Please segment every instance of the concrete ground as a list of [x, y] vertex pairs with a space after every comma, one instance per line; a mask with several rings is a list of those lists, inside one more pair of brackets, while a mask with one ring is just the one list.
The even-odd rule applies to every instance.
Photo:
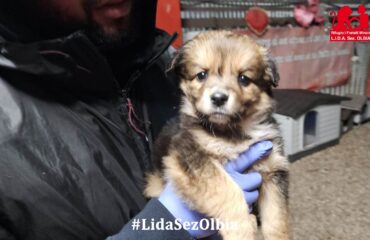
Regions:
[[370, 122], [357, 127], [341, 137], [340, 144], [310, 155], [295, 162], [291, 165], [290, 194], [291, 228], [292, 239], [297, 240], [370, 240]]

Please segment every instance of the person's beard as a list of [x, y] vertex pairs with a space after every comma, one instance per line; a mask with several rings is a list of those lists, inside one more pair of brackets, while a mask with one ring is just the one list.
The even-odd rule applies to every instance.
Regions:
[[[107, 34], [93, 19], [91, 14], [94, 1], [92, 0], [85, 6], [89, 21], [89, 24], [85, 27], [84, 32], [99, 50], [106, 58], [116, 75], [125, 75], [133, 69], [135, 65], [144, 60], [146, 53], [152, 46], [154, 42], [155, 22], [155, 9], [156, 0], [132, 0], [131, 13], [128, 20], [128, 28], [124, 29], [113, 34]], [[133, 61], [135, 58], [139, 62]]]
[[[133, 45], [140, 35], [141, 31], [142, 23], [138, 15], [140, 11], [139, 6], [136, 1], [133, 0], [132, 4], [131, 13], [125, 21], [129, 22], [125, 24], [119, 24], [123, 19], [118, 19], [116, 24], [118, 26], [122, 25], [121, 29], [118, 28], [115, 33], [106, 33], [103, 29], [98, 23], [94, 21], [92, 14], [94, 5], [95, 5], [97, 0], [87, 0], [84, 6], [88, 19], [88, 23], [83, 30], [92, 42], [103, 51], [116, 51], [120, 49]], [[126, 29], [122, 26], [127, 25]]]

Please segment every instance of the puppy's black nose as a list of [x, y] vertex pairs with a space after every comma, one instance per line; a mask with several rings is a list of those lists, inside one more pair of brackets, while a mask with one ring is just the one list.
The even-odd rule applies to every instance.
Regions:
[[220, 92], [217, 92], [211, 95], [211, 100], [214, 105], [218, 106], [218, 107], [223, 105], [227, 102], [228, 98], [228, 95], [225, 94]]

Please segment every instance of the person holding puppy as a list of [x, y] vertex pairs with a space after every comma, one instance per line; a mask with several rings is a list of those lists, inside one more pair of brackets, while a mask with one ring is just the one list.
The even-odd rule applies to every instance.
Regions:
[[[158, 199], [146, 200], [143, 195], [144, 172], [150, 167], [150, 149], [155, 138], [166, 121], [177, 114], [178, 96], [176, 84], [163, 75], [166, 62], [166, 50], [174, 39], [154, 28], [156, 1], [120, 0], [66, 0], [62, 1], [26, 0], [5, 0], [0, 2], [0, 222], [0, 239], [135, 239], [190, 239], [208, 236], [216, 232], [203, 230], [154, 231], [133, 230], [131, 224], [134, 219], [159, 219], [197, 222], [206, 217], [189, 209], [176, 195], [169, 184]], [[241, 174], [247, 167], [271, 151], [271, 142], [261, 142], [252, 147], [235, 161], [226, 166], [230, 175], [241, 187], [245, 194], [246, 201], [250, 207], [258, 198], [258, 187], [261, 183], [261, 176], [257, 173]]]

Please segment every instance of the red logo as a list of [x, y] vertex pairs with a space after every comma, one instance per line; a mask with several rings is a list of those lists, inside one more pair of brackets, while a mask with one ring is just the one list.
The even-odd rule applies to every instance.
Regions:
[[369, 19], [369, 15], [366, 13], [366, 9], [364, 5], [359, 5], [357, 9], [357, 15], [352, 16], [353, 10], [348, 6], [344, 6], [339, 9], [338, 12], [330, 12], [330, 16], [333, 17], [332, 24], [332, 28], [330, 32], [330, 41], [370, 41]]

